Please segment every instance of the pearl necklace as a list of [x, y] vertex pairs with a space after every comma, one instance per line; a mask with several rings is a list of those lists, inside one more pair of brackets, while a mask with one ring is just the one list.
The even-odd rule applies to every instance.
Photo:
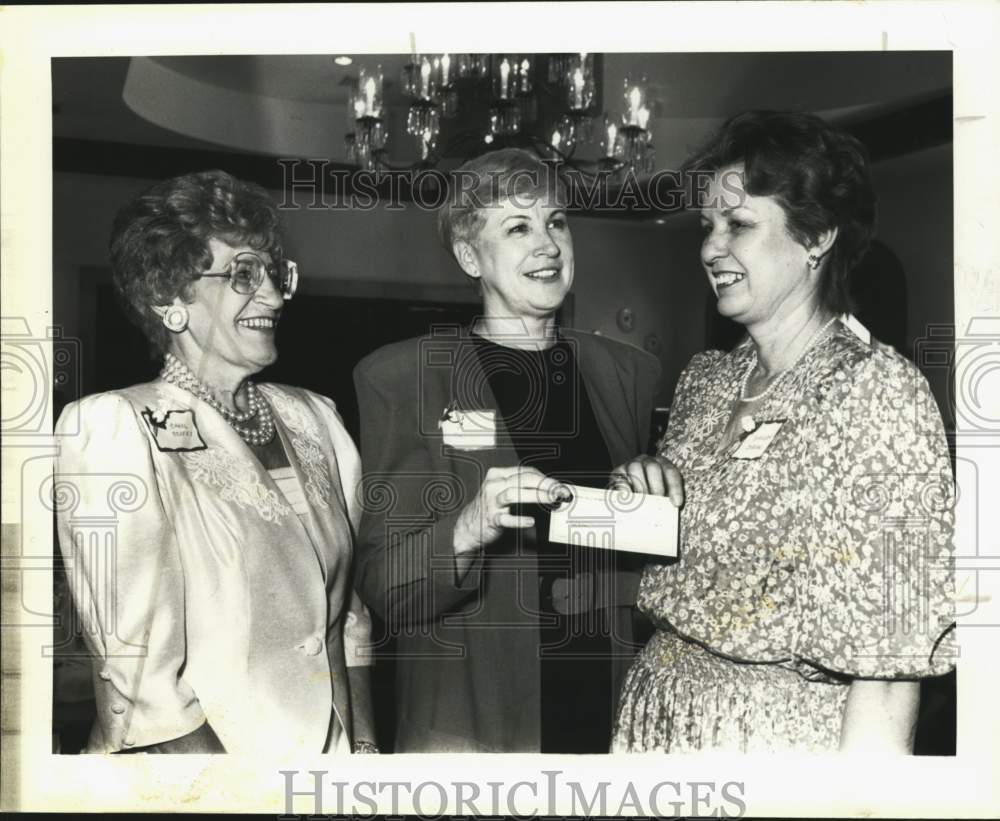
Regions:
[[743, 402], [753, 402], [761, 400], [768, 396], [781, 381], [785, 375], [792, 371], [814, 344], [830, 327], [839, 317], [834, 316], [812, 335], [803, 349], [790, 366], [780, 372], [771, 382], [765, 390], [754, 396], [747, 396], [746, 391], [749, 380], [758, 363], [757, 350], [754, 348], [753, 357], [741, 381], [739, 396], [739, 400]]
[[[167, 353], [160, 375], [165, 381], [190, 393], [207, 403], [225, 419], [245, 442], [256, 447], [267, 445], [273, 440], [276, 431], [272, 412], [252, 380], [247, 380], [246, 385], [248, 408], [246, 412], [231, 411], [214, 398], [209, 390], [186, 365], [171, 353]], [[258, 420], [253, 425], [247, 424], [254, 419]]]

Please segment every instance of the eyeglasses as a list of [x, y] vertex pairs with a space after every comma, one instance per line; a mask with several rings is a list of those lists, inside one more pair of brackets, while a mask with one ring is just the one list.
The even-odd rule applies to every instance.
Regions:
[[265, 274], [271, 279], [285, 301], [291, 300], [297, 288], [298, 278], [297, 263], [283, 258], [276, 264], [267, 265], [259, 256], [251, 252], [241, 252], [234, 257], [229, 264], [227, 272], [205, 272], [198, 274], [195, 278], [229, 278], [232, 289], [238, 294], [249, 295], [255, 294], [263, 283]]

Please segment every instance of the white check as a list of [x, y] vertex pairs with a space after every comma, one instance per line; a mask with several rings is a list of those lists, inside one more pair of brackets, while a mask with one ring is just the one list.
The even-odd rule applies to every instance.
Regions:
[[679, 511], [667, 497], [635, 493], [625, 490], [602, 489], [569, 485], [574, 497], [571, 502], [563, 504], [550, 514], [549, 541], [614, 550], [651, 554], [667, 557], [676, 557], [678, 553], [679, 523]]

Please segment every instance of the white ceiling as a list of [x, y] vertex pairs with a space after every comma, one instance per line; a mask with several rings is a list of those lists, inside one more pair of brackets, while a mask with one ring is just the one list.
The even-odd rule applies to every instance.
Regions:
[[[336, 66], [331, 55], [169, 57], [137, 60], [129, 74], [129, 58], [66, 58], [53, 60], [54, 134], [63, 137], [177, 147], [224, 147], [252, 153], [342, 159], [342, 137], [346, 127], [346, 81], [362, 65], [383, 67], [391, 126], [398, 134], [406, 103], [398, 93], [398, 76], [407, 54], [355, 56], [350, 67]], [[613, 114], [621, 111], [618, 91], [629, 73], [648, 76], [654, 115], [652, 123], [659, 167], [673, 167], [724, 117], [749, 108], [805, 109], [833, 117], [892, 108], [951, 90], [951, 56], [949, 52], [819, 52], [811, 53], [676, 53], [604, 55], [604, 108]]]

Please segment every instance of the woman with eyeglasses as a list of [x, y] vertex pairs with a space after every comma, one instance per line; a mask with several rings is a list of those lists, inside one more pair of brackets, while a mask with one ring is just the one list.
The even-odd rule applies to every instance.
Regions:
[[363, 644], [368, 636], [369, 619], [350, 582], [360, 458], [331, 400], [305, 390], [277, 384], [255, 384], [252, 376], [276, 360], [275, 330], [297, 283], [297, 265], [284, 257], [278, 212], [264, 190], [217, 170], [169, 179], [138, 196], [117, 215], [110, 245], [115, 290], [164, 365], [155, 381], [84, 398], [65, 410], [55, 431], [62, 436], [54, 494], [66, 571], [94, 661], [97, 714], [87, 752], [229, 752], [255, 754], [373, 752], [375, 748]]

